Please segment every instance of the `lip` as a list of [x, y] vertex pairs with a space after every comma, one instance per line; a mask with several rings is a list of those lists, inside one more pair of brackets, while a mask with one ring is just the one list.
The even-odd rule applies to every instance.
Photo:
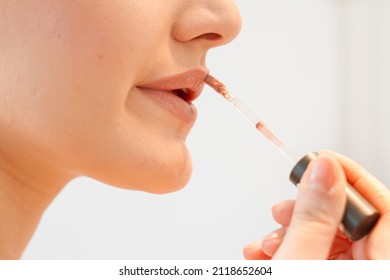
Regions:
[[191, 103], [201, 94], [208, 71], [201, 69], [193, 69], [191, 70], [165, 77], [156, 79], [152, 81], [143, 83], [143, 84], [137, 86], [139, 91], [175, 116], [186, 122], [194, 122], [197, 114], [195, 106]]

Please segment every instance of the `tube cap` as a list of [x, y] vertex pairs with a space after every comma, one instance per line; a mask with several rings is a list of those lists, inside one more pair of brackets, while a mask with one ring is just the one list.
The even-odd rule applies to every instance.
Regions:
[[290, 174], [290, 180], [294, 185], [298, 185], [299, 184], [301, 179], [311, 160], [316, 159], [318, 155], [319, 154], [315, 152], [311, 152], [306, 155], [296, 163]]

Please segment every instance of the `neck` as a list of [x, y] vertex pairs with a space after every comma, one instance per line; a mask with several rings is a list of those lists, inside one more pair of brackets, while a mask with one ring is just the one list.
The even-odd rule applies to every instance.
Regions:
[[0, 259], [19, 259], [28, 243], [32, 237], [44, 212], [56, 196], [73, 177], [59, 172], [52, 168], [44, 167], [40, 166], [35, 163], [23, 164], [18, 163], [18, 168], [6, 161], [7, 157], [0, 152]]

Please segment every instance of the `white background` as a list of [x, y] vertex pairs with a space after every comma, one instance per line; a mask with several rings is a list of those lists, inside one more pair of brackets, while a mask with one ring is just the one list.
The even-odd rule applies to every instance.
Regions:
[[[237, 0], [244, 22], [242, 33], [232, 44], [210, 51], [208, 65], [212, 73], [221, 80], [293, 148], [299, 156], [310, 151], [326, 148], [346, 154], [358, 161], [385, 183], [389, 185], [390, 147], [389, 109], [390, 45], [390, 0]], [[200, 116], [187, 142], [193, 157], [194, 172], [190, 183], [180, 192], [161, 196], [112, 188], [87, 178], [80, 178], [70, 183], [57, 198], [46, 212], [36, 233], [24, 255], [24, 259], [242, 259], [242, 246], [264, 236], [276, 226], [271, 217], [270, 207], [281, 200], [295, 197], [296, 190], [288, 180], [291, 165], [278, 151], [250, 126], [243, 117], [218, 95], [207, 88], [196, 103]]]

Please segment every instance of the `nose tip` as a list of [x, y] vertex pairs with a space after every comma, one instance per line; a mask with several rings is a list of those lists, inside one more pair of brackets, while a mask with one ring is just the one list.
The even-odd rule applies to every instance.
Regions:
[[173, 27], [172, 32], [174, 37], [177, 41], [186, 42], [193, 41], [202, 42], [205, 47], [210, 48], [225, 44], [233, 40], [240, 32], [242, 23], [241, 16], [235, 1], [229, 0], [219, 1], [221, 0], [210, 0], [208, 1], [194, 1], [196, 4], [186, 9], [178, 19]]

